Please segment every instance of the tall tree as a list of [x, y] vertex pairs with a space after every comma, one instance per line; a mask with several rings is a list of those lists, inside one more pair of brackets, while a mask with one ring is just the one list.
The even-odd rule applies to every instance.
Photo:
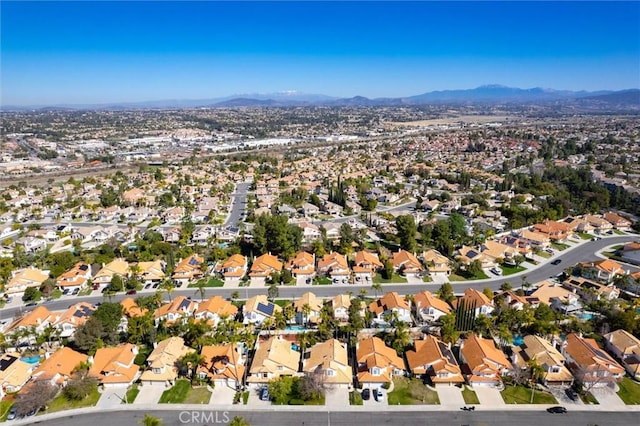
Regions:
[[409, 215], [401, 215], [396, 218], [396, 222], [397, 234], [400, 240], [400, 244], [402, 248], [410, 252], [414, 252], [416, 250], [417, 246], [416, 238], [415, 238], [417, 231], [417, 226], [413, 216]]

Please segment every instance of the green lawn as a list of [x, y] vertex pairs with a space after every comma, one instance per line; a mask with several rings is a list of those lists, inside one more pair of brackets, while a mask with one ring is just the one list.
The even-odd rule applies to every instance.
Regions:
[[388, 283], [404, 283], [408, 282], [406, 278], [394, 273], [390, 279], [387, 279], [383, 278], [381, 274], [376, 274], [373, 278], [373, 283], [379, 283], [383, 284]]
[[516, 266], [505, 265], [501, 265], [500, 269], [501, 267], [503, 274], [501, 275], [506, 276], [510, 275], [524, 271], [527, 268], [520, 266], [516, 267]]
[[434, 404], [440, 404], [437, 392], [429, 390], [421, 380], [402, 377], [393, 378], [394, 386], [394, 391], [388, 394], [388, 405], [405, 405]]
[[627, 235], [624, 231], [618, 230], [614, 230], [613, 232], [618, 235]]
[[41, 411], [40, 414], [49, 413], [79, 408], [95, 406], [100, 398], [101, 394], [98, 392], [97, 385], [85, 399], [77, 401], [68, 400], [64, 395], [60, 395], [47, 404], [47, 411]]
[[349, 399], [350, 405], [363, 405], [363, 401], [362, 396], [359, 392], [355, 391], [349, 393]]
[[600, 403], [599, 402], [590, 392], [586, 392], [579, 395], [584, 404], [592, 404], [596, 405]]
[[618, 383], [619, 387], [618, 396], [628, 405], [635, 405], [640, 404], [640, 384], [634, 381], [627, 377], [624, 377], [622, 381]]
[[211, 398], [211, 393], [205, 385], [204, 387], [190, 388], [183, 402], [186, 404], [208, 404]]
[[87, 288], [85, 288], [79, 291], [77, 295], [79, 297], [83, 296], [87, 296], [91, 294], [93, 290], [93, 288], [91, 287]]
[[176, 381], [176, 384], [171, 388], [167, 390], [162, 394], [160, 398], [159, 403], [182, 403], [184, 402], [191, 387], [190, 382], [187, 380], [181, 379]]
[[6, 418], [12, 405], [13, 405], [14, 401], [13, 399], [6, 399], [6, 398], [1, 401], [0, 402], [0, 422], [2, 422], [6, 421]]
[[476, 393], [471, 389], [465, 386], [464, 390], [462, 391], [462, 395], [466, 404], [480, 404], [479, 400]]
[[576, 233], [581, 239], [586, 240], [590, 240], [594, 237], [593, 236], [586, 233], [578, 232]]
[[552, 254], [544, 251], [539, 251], [541, 252], [536, 253], [538, 256], [549, 259], [548, 258], [552, 257]]
[[553, 248], [559, 251], [562, 251], [570, 247], [569, 245], [561, 243], [556, 242], [552, 242], [551, 245]]
[[[126, 397], [125, 397], [126, 403], [130, 404], [134, 402], [136, 398], [140, 391], [138, 384], [133, 384], [126, 392]], [[122, 401], [124, 405], [125, 401]]]
[[[531, 389], [520, 385], [518, 386], [507, 386], [501, 393], [504, 401], [508, 404], [531, 404]], [[558, 404], [557, 400], [549, 393], [536, 390], [534, 391], [533, 404]]]
[[[223, 287], [224, 283], [225, 282], [217, 278], [213, 278], [209, 279], [204, 286], [208, 288], [213, 287]], [[198, 282], [188, 284], [188, 288], [198, 288]]]
[[466, 281], [467, 279], [461, 276], [454, 273], [451, 273], [448, 278], [450, 282], [451, 281]]
[[332, 284], [332, 282], [330, 278], [325, 276], [319, 276], [321, 277], [316, 277], [313, 281], [313, 285], [328, 285]]
[[433, 281], [430, 275], [427, 275], [422, 278], [422, 281], [426, 283], [431, 282]]

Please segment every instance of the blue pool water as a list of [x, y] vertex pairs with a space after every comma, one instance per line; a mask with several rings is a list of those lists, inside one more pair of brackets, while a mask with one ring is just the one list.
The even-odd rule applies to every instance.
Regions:
[[576, 315], [578, 316], [577, 317], [582, 320], [589, 320], [593, 318], [594, 316], [594, 314], [592, 313], [580, 313]]
[[292, 342], [291, 347], [294, 351], [299, 351], [300, 347], [297, 344], [293, 343]]
[[36, 364], [40, 362], [41, 358], [41, 356], [35, 355], [37, 356], [22, 357], [20, 358], [21, 360], [22, 361], [29, 364]]
[[285, 331], [305, 331], [306, 329], [306, 327], [297, 325], [290, 325], [285, 328]]
[[523, 336], [517, 335], [516, 334], [513, 338], [513, 345], [517, 346], [521, 346], [523, 344], [524, 340], [523, 341]]

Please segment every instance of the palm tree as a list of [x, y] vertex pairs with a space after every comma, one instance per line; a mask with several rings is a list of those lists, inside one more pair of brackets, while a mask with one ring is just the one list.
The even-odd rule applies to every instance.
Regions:
[[533, 404], [534, 395], [535, 389], [535, 383], [543, 376], [545, 369], [544, 371], [543, 367], [539, 364], [535, 358], [528, 362], [532, 391], [531, 395], [531, 399], [530, 403]]
[[170, 279], [165, 279], [160, 287], [164, 290], [165, 290], [168, 296], [169, 296], [170, 302], [172, 301], [172, 296], [171, 296], [175, 289], [174, 282]]
[[309, 304], [305, 304], [302, 306], [303, 322], [305, 326], [309, 321], [309, 316], [312, 310], [310, 305]]
[[204, 298], [206, 294], [206, 280], [207, 279], [203, 278], [199, 280], [198, 280], [196, 284], [197, 289], [196, 294], [200, 293], [201, 302], [204, 301]]
[[234, 417], [229, 424], [229, 426], [251, 426], [251, 425], [247, 420], [240, 416], [234, 416]]
[[145, 414], [144, 418], [140, 420], [140, 424], [144, 426], [162, 426], [163, 422], [160, 418], [149, 415], [150, 414]]
[[378, 282], [374, 282], [371, 286], [371, 287], [374, 292], [374, 297], [378, 298], [377, 297], [377, 293], [378, 291], [382, 291], [382, 284]]

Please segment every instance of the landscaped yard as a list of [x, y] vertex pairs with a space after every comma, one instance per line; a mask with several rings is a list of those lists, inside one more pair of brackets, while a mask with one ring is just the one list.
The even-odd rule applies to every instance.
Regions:
[[189, 380], [177, 380], [175, 385], [171, 388], [167, 390], [162, 394], [160, 398], [159, 403], [182, 403], [184, 402], [191, 387]]
[[363, 405], [363, 401], [362, 396], [359, 392], [355, 391], [349, 393], [349, 399], [350, 405]]
[[427, 276], [422, 277], [422, 281], [425, 282], [431, 282], [433, 281], [430, 275], [425, 275]]
[[98, 392], [97, 385], [85, 399], [77, 401], [68, 400], [64, 395], [60, 395], [47, 404], [47, 411], [41, 411], [40, 414], [49, 413], [71, 409], [95, 406], [100, 398], [101, 394]]
[[319, 276], [321, 277], [316, 277], [313, 282], [313, 285], [329, 285], [332, 283], [331, 279], [325, 276]]
[[191, 388], [187, 394], [186, 398], [183, 402], [186, 404], [208, 404], [211, 398], [211, 393], [206, 386], [202, 386], [204, 387]]
[[3, 399], [0, 403], [0, 422], [4, 422], [5, 421], [10, 409], [14, 402], [12, 399]]
[[561, 243], [553, 242], [552, 241], [551, 245], [553, 248], [559, 251], [562, 251], [570, 247], [569, 245]]
[[376, 274], [373, 278], [373, 283], [404, 283], [408, 282], [406, 278], [394, 273], [390, 279], [387, 279], [383, 278], [381, 274]]
[[394, 390], [388, 394], [388, 405], [408, 405], [431, 404], [440, 404], [437, 392], [428, 389], [422, 381], [417, 379], [411, 379], [403, 377], [397, 377], [393, 379], [394, 385]]
[[593, 236], [586, 233], [585, 233], [580, 232], [576, 233], [581, 239], [586, 240], [590, 240], [594, 237]]
[[465, 404], [480, 404], [479, 400], [476, 393], [471, 389], [465, 386], [465, 387], [462, 392], [462, 395], [465, 402]]
[[[531, 394], [532, 390], [530, 388], [519, 385], [517, 386], [507, 386], [501, 393], [504, 401], [508, 404], [531, 404]], [[533, 404], [557, 404], [558, 402], [552, 394], [535, 390], [533, 398]]]
[[[212, 278], [208, 280], [204, 286], [205, 287], [223, 287], [224, 283], [225, 282], [221, 280], [216, 278]], [[196, 282], [188, 285], [188, 288], [196, 288], [200, 285]]]
[[584, 404], [599, 404], [599, 401], [589, 392], [584, 392], [579, 395]]
[[[134, 384], [127, 390], [126, 395], [125, 397], [126, 403], [130, 404], [134, 402], [136, 398], [140, 391], [140, 390], [137, 383], [135, 384]], [[125, 401], [122, 401], [124, 405]]]
[[618, 395], [627, 405], [631, 405], [640, 404], [640, 385], [629, 378], [625, 377], [619, 384], [619, 388]]
[[517, 273], [524, 271], [527, 268], [520, 266], [501, 265], [500, 267], [502, 270], [502, 275], [505, 276], [511, 275]]

